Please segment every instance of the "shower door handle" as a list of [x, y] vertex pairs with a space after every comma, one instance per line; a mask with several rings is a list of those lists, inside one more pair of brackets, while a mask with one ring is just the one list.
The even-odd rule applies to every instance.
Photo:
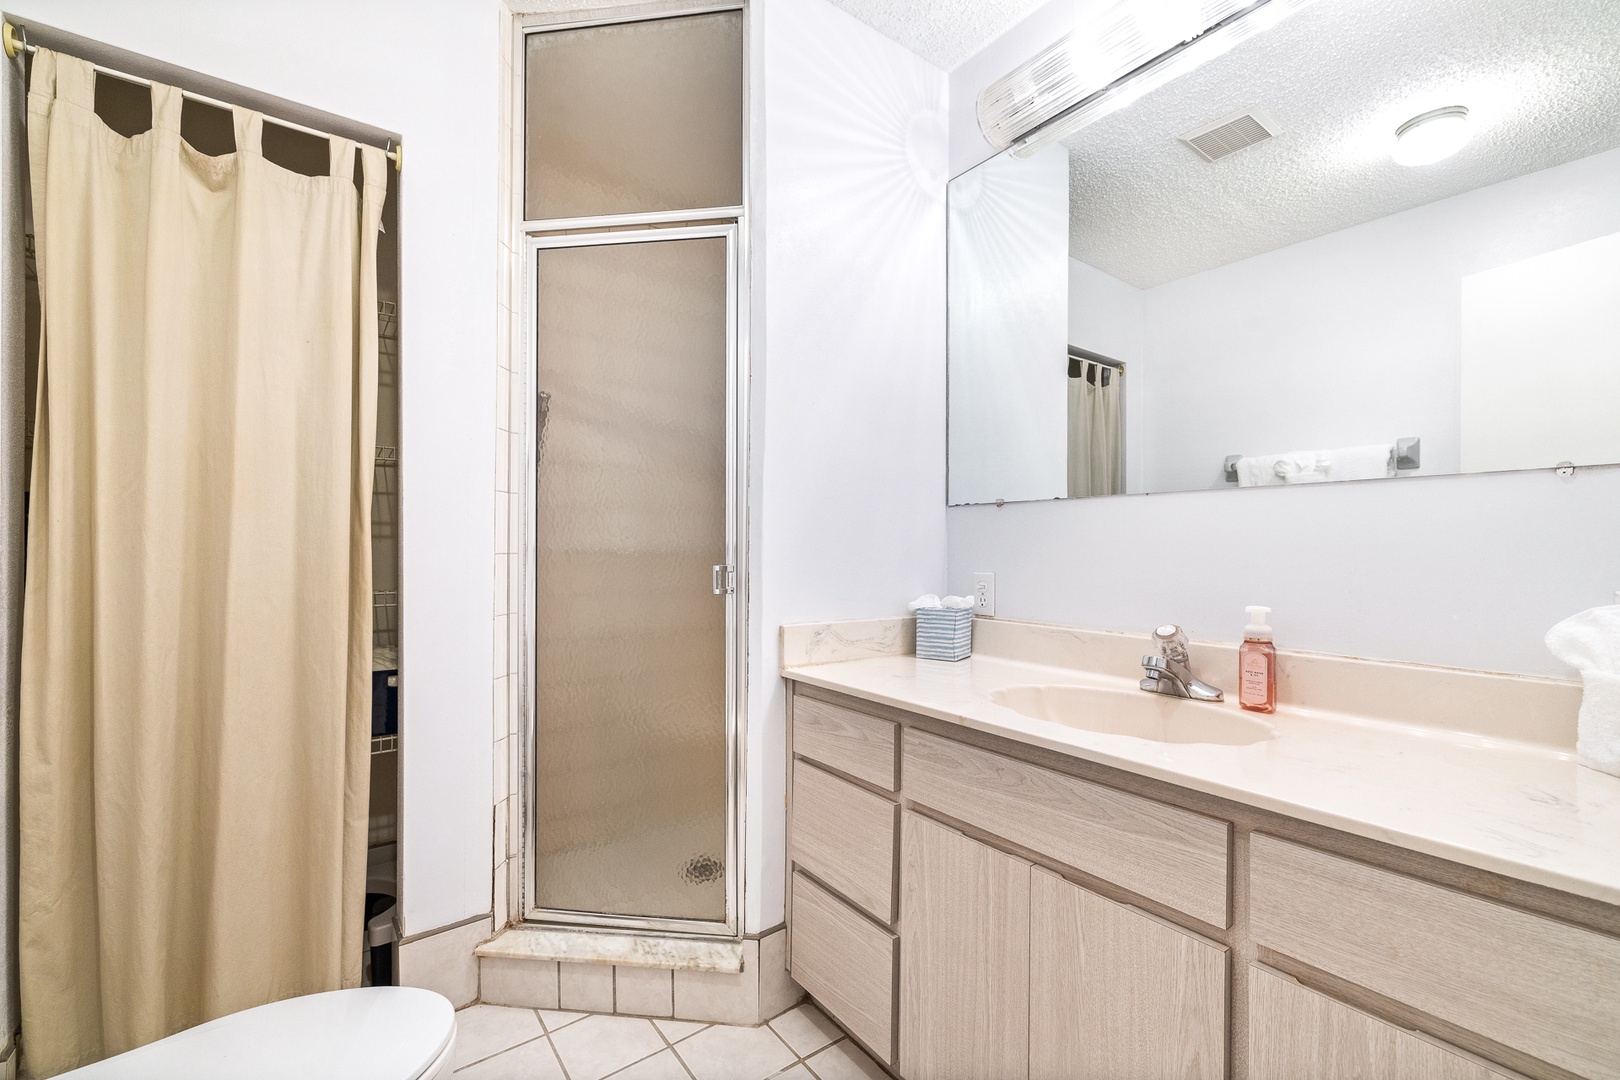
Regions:
[[729, 563], [712, 566], [712, 587], [714, 595], [727, 595], [735, 593], [735, 567]]

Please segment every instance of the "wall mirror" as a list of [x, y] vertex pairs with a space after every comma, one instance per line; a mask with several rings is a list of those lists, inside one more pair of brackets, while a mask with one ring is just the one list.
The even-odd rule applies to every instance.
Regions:
[[1620, 64], [1620, 5], [1610, 0], [1314, 0], [1184, 72], [1043, 145], [1040, 135], [955, 178], [949, 186], [949, 503], [955, 504], [1620, 463]]

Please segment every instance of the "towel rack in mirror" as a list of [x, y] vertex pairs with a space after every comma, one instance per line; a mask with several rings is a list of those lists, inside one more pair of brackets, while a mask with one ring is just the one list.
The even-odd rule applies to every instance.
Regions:
[[[1411, 470], [1419, 468], [1421, 464], [1421, 439], [1417, 437], [1405, 437], [1397, 440], [1395, 444], [1396, 470]], [[1243, 455], [1233, 454], [1224, 458], [1224, 475], [1226, 482], [1234, 484], [1238, 483], [1237, 464]]]

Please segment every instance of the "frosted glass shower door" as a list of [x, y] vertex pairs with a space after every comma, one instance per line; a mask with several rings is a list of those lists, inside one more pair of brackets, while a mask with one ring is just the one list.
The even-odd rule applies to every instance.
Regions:
[[725, 924], [731, 917], [732, 810], [728, 728], [734, 599], [717, 569], [731, 562], [734, 315], [731, 309], [734, 226], [550, 237], [532, 241], [536, 412], [533, 893], [530, 913], [653, 924]]

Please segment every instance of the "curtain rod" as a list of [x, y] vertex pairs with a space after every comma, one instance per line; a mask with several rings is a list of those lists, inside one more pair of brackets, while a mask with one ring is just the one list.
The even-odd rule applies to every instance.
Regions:
[[[0, 25], [0, 43], [8, 57], [14, 58], [24, 52], [33, 53], [39, 48], [27, 42], [27, 29], [7, 21]], [[153, 80], [114, 68], [91, 62], [94, 70], [128, 82], [149, 87], [153, 85]], [[333, 134], [268, 114], [266, 118], [278, 126], [325, 139], [333, 138]], [[232, 103], [180, 88], [182, 97], [228, 111], [236, 107]], [[396, 144], [390, 148], [385, 148], [387, 158], [393, 161], [397, 172], [402, 170], [403, 144]]]
[[1124, 362], [1074, 345], [1068, 345], [1068, 357], [1075, 359], [1088, 360], [1123, 372], [1127, 366]]

